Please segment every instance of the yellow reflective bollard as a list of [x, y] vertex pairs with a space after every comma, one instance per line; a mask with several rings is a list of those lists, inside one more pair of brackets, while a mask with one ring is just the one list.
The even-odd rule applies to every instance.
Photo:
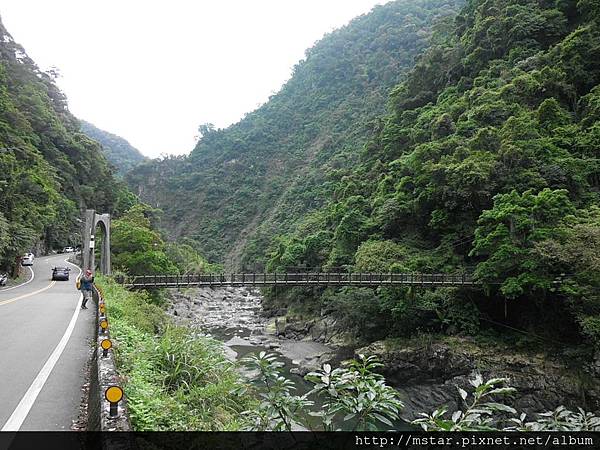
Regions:
[[101, 347], [103, 350], [103, 357], [107, 357], [108, 355], [108, 350], [112, 348], [112, 343], [110, 339], [105, 339], [101, 341]]
[[110, 404], [110, 413], [109, 413], [111, 417], [116, 417], [118, 414], [118, 403], [123, 397], [123, 390], [118, 386], [109, 386], [105, 392], [105, 398]]

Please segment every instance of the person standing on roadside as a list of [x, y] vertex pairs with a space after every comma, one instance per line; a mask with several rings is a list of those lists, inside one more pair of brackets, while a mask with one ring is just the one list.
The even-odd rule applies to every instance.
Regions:
[[92, 297], [92, 292], [93, 288], [94, 278], [92, 271], [89, 269], [87, 269], [84, 276], [80, 280], [81, 285], [80, 288], [83, 294], [83, 298], [81, 308], [83, 309], [87, 309], [86, 305], [88, 300]]

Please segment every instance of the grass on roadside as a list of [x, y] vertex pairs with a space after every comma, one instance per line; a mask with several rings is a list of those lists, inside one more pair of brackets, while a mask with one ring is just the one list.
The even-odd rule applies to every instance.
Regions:
[[108, 278], [99, 276], [96, 282], [104, 291], [110, 325], [111, 337], [115, 343], [115, 353], [118, 370], [123, 379], [133, 430], [185, 430], [222, 431], [237, 430], [242, 427], [242, 411], [250, 409], [253, 401], [245, 392], [244, 386], [232, 363], [225, 358], [218, 342], [208, 338], [196, 336], [190, 328], [173, 325], [164, 311], [153, 303], [146, 293], [128, 291]]

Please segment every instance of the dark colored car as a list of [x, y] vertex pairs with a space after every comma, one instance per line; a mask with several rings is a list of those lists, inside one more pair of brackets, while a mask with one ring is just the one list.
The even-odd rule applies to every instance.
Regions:
[[5, 286], [7, 284], [8, 276], [6, 273], [0, 273], [0, 286]]
[[69, 280], [70, 268], [62, 267], [54, 267], [52, 270], [52, 280], [60, 280], [65, 281]]

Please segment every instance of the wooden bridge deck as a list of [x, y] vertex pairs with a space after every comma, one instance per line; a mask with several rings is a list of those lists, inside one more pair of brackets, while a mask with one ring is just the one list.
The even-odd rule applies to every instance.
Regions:
[[431, 287], [454, 286], [474, 286], [479, 285], [470, 274], [436, 274], [414, 273], [358, 273], [309, 272], [305, 273], [243, 273], [188, 275], [156, 275], [117, 277], [117, 282], [134, 289], [153, 288], [198, 287], [225, 286], [370, 286], [412, 286]]

